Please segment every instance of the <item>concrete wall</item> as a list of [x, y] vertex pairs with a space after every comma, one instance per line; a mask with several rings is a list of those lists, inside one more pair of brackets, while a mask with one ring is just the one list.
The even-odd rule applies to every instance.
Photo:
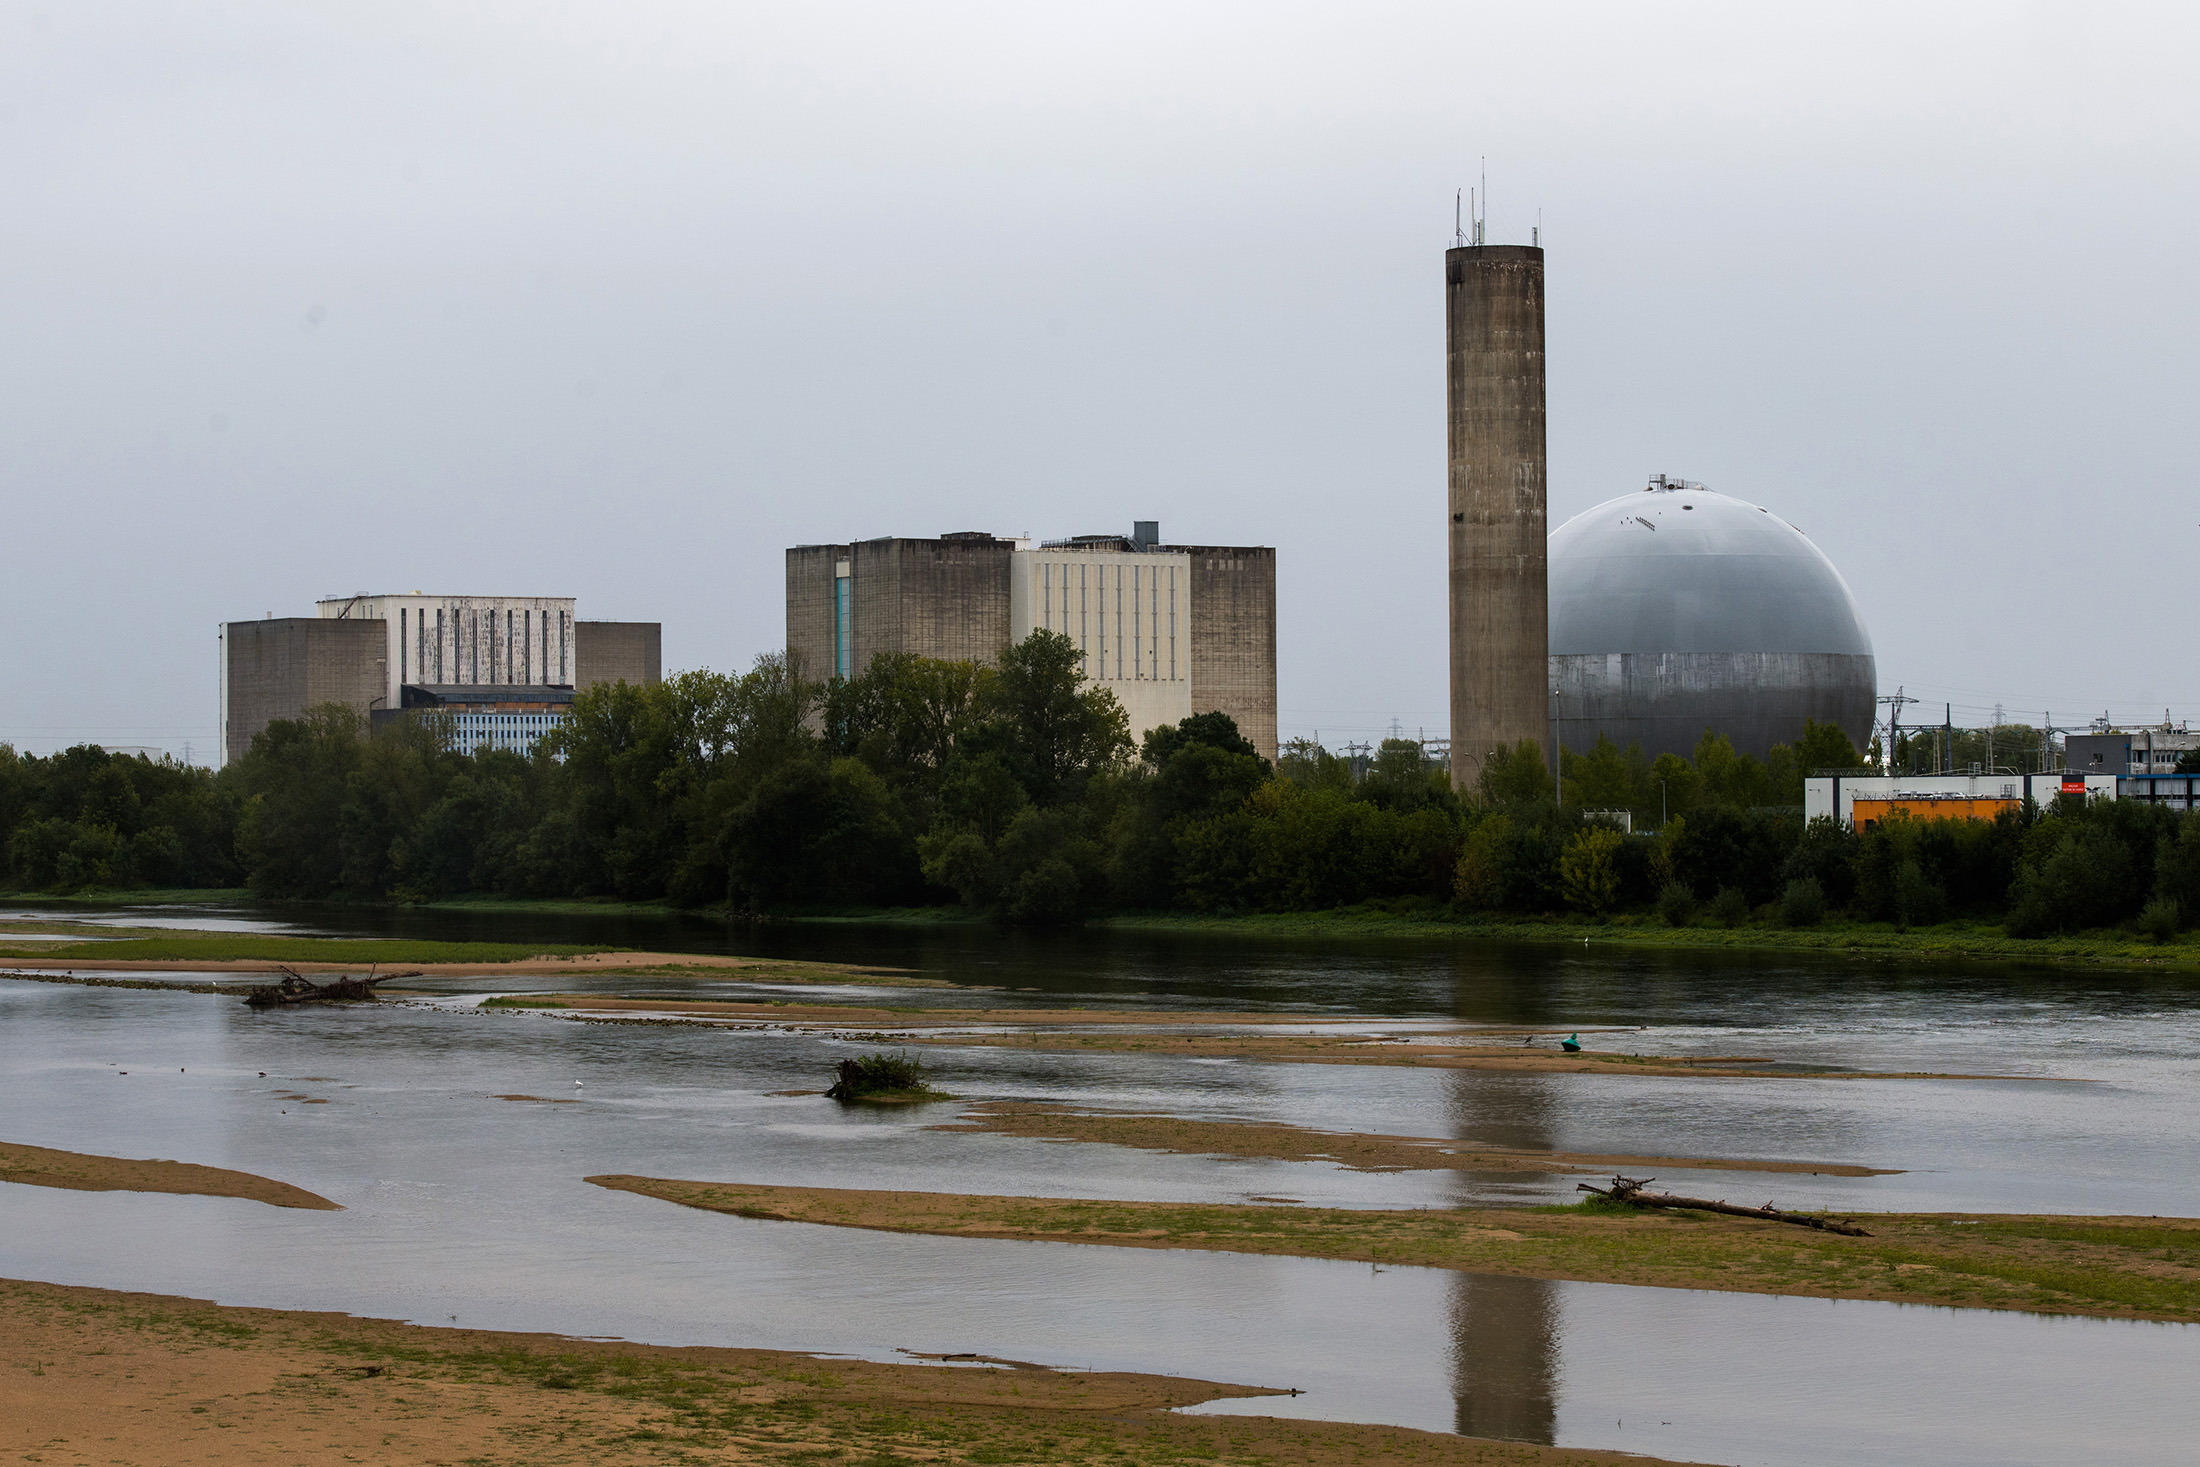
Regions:
[[1271, 547], [1175, 546], [1189, 556], [1191, 568], [1191, 705], [1194, 712], [1218, 711], [1228, 713], [1263, 756], [1273, 760], [1278, 754], [1276, 578], [1275, 550]]
[[799, 659], [805, 676], [821, 681], [834, 675], [834, 602], [838, 566], [846, 564], [849, 578], [850, 674], [860, 674], [877, 654], [903, 652], [940, 659], [992, 662], [1009, 642], [1009, 568], [1014, 542], [988, 537], [930, 539], [886, 538], [846, 544], [795, 547], [786, 552], [788, 652]]
[[338, 703], [367, 715], [387, 702], [387, 629], [379, 620], [315, 618], [278, 618], [225, 624], [222, 629], [222, 761], [229, 764], [247, 752], [252, 738], [274, 720], [296, 718], [319, 703]]
[[785, 552], [787, 654], [803, 676], [817, 681], [834, 675], [834, 588], [837, 565], [849, 561], [848, 545], [810, 545], [790, 548]]
[[1622, 748], [1637, 742], [1652, 760], [1664, 752], [1689, 757], [1707, 727], [1728, 737], [1737, 751], [1762, 759], [1773, 744], [1795, 744], [1809, 719], [1838, 726], [1862, 752], [1868, 743], [1876, 713], [1876, 671], [1873, 657], [1850, 654], [1713, 652], [1581, 654], [1549, 657], [1551, 725], [1561, 746], [1581, 753], [1592, 747], [1600, 732]]
[[583, 621], [575, 623], [575, 689], [622, 681], [637, 687], [656, 684], [661, 680], [661, 623]]
[[1476, 245], [1447, 250], [1445, 260], [1447, 337], [1449, 611], [1452, 771], [1456, 786], [1472, 786], [1488, 751], [1525, 740], [1548, 743], [1548, 623], [1543, 252], [1537, 247]]

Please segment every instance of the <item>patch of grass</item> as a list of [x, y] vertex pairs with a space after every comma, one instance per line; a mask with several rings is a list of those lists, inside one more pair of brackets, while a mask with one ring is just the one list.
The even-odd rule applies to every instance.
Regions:
[[479, 1006], [486, 1009], [557, 1010], [567, 1009], [569, 1005], [558, 1000], [523, 996], [501, 996], [487, 999]]

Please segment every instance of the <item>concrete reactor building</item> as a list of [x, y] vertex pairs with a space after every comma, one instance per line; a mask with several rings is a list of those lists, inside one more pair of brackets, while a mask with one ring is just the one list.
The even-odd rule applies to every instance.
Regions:
[[1445, 255], [1447, 352], [1449, 623], [1452, 778], [1459, 787], [1473, 786], [1490, 751], [1528, 741], [1545, 748], [1549, 726], [1544, 309], [1544, 255], [1539, 246], [1489, 245], [1477, 220], [1471, 243], [1463, 236]]
[[1277, 753], [1275, 556], [1272, 547], [1164, 546], [1156, 521], [1138, 521], [1131, 536], [1093, 535], [1039, 543], [969, 531], [932, 539], [894, 538], [790, 548], [786, 554], [787, 651], [810, 676], [852, 678], [882, 652], [988, 662], [1035, 630], [1051, 629], [1078, 644], [1086, 677], [1113, 692], [1127, 713], [1133, 737], [1204, 710], [1226, 712], [1266, 758]]
[[660, 624], [577, 621], [574, 598], [441, 596], [419, 594], [339, 597], [318, 602], [315, 616], [226, 623], [221, 628], [222, 761], [229, 764], [271, 720], [295, 718], [321, 703], [342, 704], [380, 723], [409, 710], [444, 712], [458, 748], [494, 747], [523, 752], [567, 715], [576, 690], [607, 682], [656, 683], [661, 675]]
[[1773, 744], [1796, 742], [1808, 719], [1836, 725], [1862, 750], [1876, 716], [1876, 669], [1871, 641], [1854, 598], [1834, 565], [1799, 529], [1760, 506], [1660, 474], [1644, 490], [1607, 501], [1572, 518], [1549, 536], [1551, 721], [1559, 744], [1576, 752], [1589, 748], [1601, 732], [1623, 747], [1638, 742], [1647, 755], [1691, 753], [1706, 728], [1728, 736], [1738, 751], [1762, 758]]

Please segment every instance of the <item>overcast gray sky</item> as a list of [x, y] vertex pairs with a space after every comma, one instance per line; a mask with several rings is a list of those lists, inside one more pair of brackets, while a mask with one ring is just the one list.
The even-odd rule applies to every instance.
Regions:
[[452, 3], [23, 4], [0, 2], [0, 739], [39, 752], [82, 740], [214, 750], [218, 621], [309, 612], [320, 595], [389, 589], [578, 596], [583, 617], [662, 620], [667, 668], [739, 669], [783, 640], [782, 551], [789, 543], [975, 528], [1055, 536], [1158, 518], [1168, 539], [1278, 547], [1282, 728], [1335, 741], [1446, 720], [1441, 266], [1454, 195], [1488, 156], [1493, 241], [1524, 240], [1540, 216], [1547, 253], [1552, 523], [1668, 471], [1769, 506], [1807, 530], [1848, 577], [1875, 640], [1881, 677], [1970, 718], [2200, 717], [2192, 644], [2200, 523], [2193, 445], [2200, 313], [2200, 24], [2189, 6], [1665, 6]]

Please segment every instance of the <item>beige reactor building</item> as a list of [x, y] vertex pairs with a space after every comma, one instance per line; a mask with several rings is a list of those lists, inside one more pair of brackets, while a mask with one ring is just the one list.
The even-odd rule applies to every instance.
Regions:
[[1040, 628], [1067, 636], [1080, 648], [1086, 677], [1111, 691], [1127, 713], [1133, 738], [1201, 711], [1226, 712], [1266, 758], [1277, 755], [1275, 551], [1270, 547], [1164, 546], [1156, 521], [1138, 521], [1130, 537], [1097, 535], [1042, 542], [967, 531], [930, 539], [894, 538], [789, 548], [786, 555], [788, 652], [810, 676], [853, 677], [881, 653], [903, 652], [952, 660], [989, 661]]

